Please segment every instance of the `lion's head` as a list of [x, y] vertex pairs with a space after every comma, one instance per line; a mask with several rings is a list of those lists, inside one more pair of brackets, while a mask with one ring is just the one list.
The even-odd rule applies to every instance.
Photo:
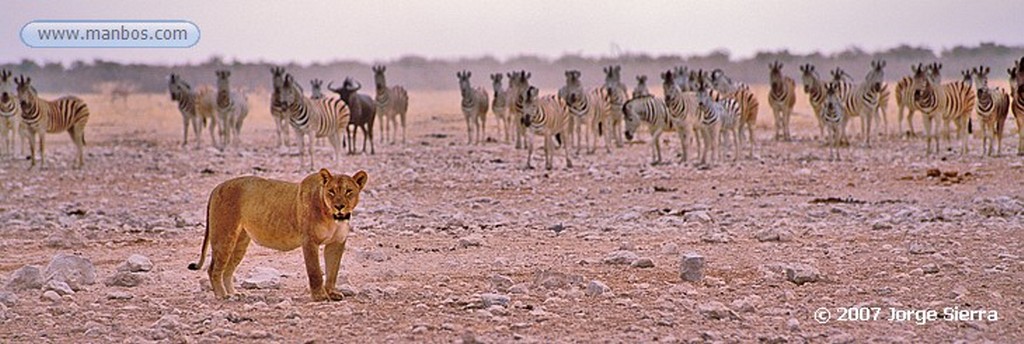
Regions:
[[351, 176], [341, 174], [334, 176], [326, 169], [322, 169], [319, 171], [322, 181], [321, 196], [324, 204], [330, 212], [335, 221], [345, 221], [349, 220], [353, 211], [357, 206], [359, 199], [359, 195], [368, 180], [368, 174], [364, 171], [360, 171]]

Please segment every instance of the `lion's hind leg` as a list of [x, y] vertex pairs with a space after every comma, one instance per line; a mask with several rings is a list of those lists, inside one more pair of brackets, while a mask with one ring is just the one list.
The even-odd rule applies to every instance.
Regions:
[[[230, 296], [223, 280], [225, 273], [229, 265], [234, 259], [235, 248], [242, 231], [239, 223], [237, 214], [230, 215], [226, 216], [217, 221], [212, 218], [209, 224], [211, 228], [210, 238], [211, 256], [211, 261], [208, 273], [216, 298], [225, 299]], [[226, 275], [229, 279], [228, 286], [231, 285], [230, 279], [232, 275]], [[236, 258], [240, 261], [241, 257]], [[235, 269], [232, 266], [231, 271]]]
[[233, 275], [244, 256], [251, 241], [251, 239], [247, 232], [243, 230], [239, 234], [237, 240], [236, 240], [229, 260], [225, 266], [223, 274], [222, 273], [224, 288], [228, 296], [235, 294], [235, 290], [233, 284], [234, 280]]

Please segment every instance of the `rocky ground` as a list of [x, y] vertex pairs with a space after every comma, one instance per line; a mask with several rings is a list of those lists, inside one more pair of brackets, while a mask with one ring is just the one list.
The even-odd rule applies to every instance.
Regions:
[[[1017, 156], [979, 158], [979, 140], [972, 140], [972, 155], [963, 158], [950, 151], [926, 158], [922, 140], [881, 139], [869, 149], [856, 141], [840, 162], [828, 162], [802, 98], [795, 121], [796, 142], [771, 142], [768, 107], [762, 108], [756, 156], [701, 169], [678, 162], [652, 167], [647, 143], [577, 157], [569, 170], [557, 154], [553, 171], [523, 169], [526, 153], [497, 142], [467, 147], [456, 92], [415, 93], [406, 145], [378, 144], [375, 155], [351, 155], [327, 164], [328, 147], [318, 147], [320, 164], [338, 172], [368, 171], [371, 180], [362, 197], [342, 267], [344, 302], [321, 303], [310, 300], [300, 251], [282, 253], [252, 245], [236, 275], [242, 295], [226, 302], [214, 299], [204, 273], [185, 270], [188, 263], [197, 261], [204, 228], [204, 209], [210, 189], [226, 179], [248, 174], [294, 181], [302, 178], [294, 148], [278, 148], [266, 109], [253, 105], [242, 147], [221, 151], [180, 147], [180, 117], [165, 95], [135, 96], [127, 106], [106, 104], [100, 97], [85, 97], [92, 109], [85, 170], [70, 170], [73, 147], [65, 135], [48, 136], [49, 169], [28, 171], [26, 161], [3, 159], [0, 167], [0, 342], [440, 342], [831, 342], [1024, 342], [1024, 177], [1024, 160]], [[942, 311], [944, 307], [997, 311], [999, 320], [888, 322], [889, 308]], [[879, 320], [838, 322], [838, 307], [880, 307]], [[813, 315], [821, 306], [831, 311], [831, 322], [820, 324]], [[672, 156], [679, 145], [672, 136], [665, 155]], [[1016, 136], [1011, 136], [1004, 152], [1016, 152]]]

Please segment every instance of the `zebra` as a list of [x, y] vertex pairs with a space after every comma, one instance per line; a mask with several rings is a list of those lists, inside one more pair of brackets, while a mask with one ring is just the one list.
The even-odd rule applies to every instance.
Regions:
[[310, 79], [311, 89], [310, 99], [317, 100], [324, 98], [322, 91], [322, 84], [323, 80], [315, 78], [311, 80]]
[[[566, 79], [566, 85], [559, 90], [559, 98], [565, 102], [569, 112], [574, 116], [570, 116], [569, 140], [575, 137], [576, 153], [578, 156], [583, 146], [582, 141], [589, 145], [588, 153], [593, 154], [596, 150], [596, 145], [608, 106], [599, 90], [587, 91], [581, 85], [581, 74], [578, 70], [565, 71]], [[589, 134], [582, 129], [584, 125], [588, 126]], [[610, 153], [610, 148], [606, 139], [606, 151]]]
[[[720, 69], [715, 69], [710, 75], [710, 80], [714, 90], [726, 97], [736, 100], [740, 108], [736, 130], [740, 133], [736, 137], [736, 142], [741, 145], [744, 140], [743, 132], [748, 132], [749, 140], [750, 157], [753, 157], [754, 142], [755, 138], [753, 131], [758, 113], [759, 103], [749, 86], [743, 83], [734, 82]], [[707, 74], [698, 78], [708, 79]], [[723, 125], [729, 123], [723, 121]]]
[[647, 75], [636, 75], [637, 84], [632, 93], [632, 98], [638, 98], [643, 97], [650, 96], [649, 90], [646, 84], [647, 79]]
[[605, 116], [606, 120], [600, 124], [608, 128], [606, 136], [606, 145], [613, 136], [615, 140], [617, 149], [623, 147], [622, 130], [621, 130], [624, 119], [623, 106], [628, 99], [627, 87], [621, 81], [621, 66], [616, 65], [604, 67], [604, 71], [606, 76], [604, 85], [601, 88], [601, 94], [608, 106], [609, 111]]
[[[913, 76], [904, 76], [896, 83], [895, 90], [895, 95], [898, 114], [898, 129], [901, 136], [912, 137], [916, 137], [917, 135], [913, 127], [913, 113], [920, 110], [915, 107], [914, 97], [913, 80]], [[904, 133], [903, 129], [904, 113], [906, 109], [906, 116], [905, 116], [909, 131]]]
[[782, 75], [783, 64], [777, 61], [775, 61], [769, 65], [770, 71], [770, 89], [768, 97], [770, 106], [773, 112], [775, 123], [775, 140], [780, 140], [791, 141], [790, 128], [790, 119], [795, 103], [795, 83], [793, 79]]
[[231, 90], [229, 80], [231, 72], [226, 70], [216, 71], [217, 81], [217, 87], [216, 106], [222, 141], [220, 147], [222, 151], [229, 144], [234, 143], [236, 146], [240, 141], [240, 132], [244, 120], [248, 113], [248, 100], [246, 96], [238, 90]]
[[[957, 128], [957, 132], [962, 142], [961, 155], [967, 154], [967, 136], [962, 131], [967, 128], [970, 117], [970, 112], [975, 106], [976, 98], [969, 85], [963, 81], [959, 81], [938, 85], [934, 82], [938, 77], [942, 64], [932, 64], [928, 68], [920, 64], [912, 69], [914, 76], [914, 95], [915, 106], [924, 114], [926, 142], [927, 146], [926, 153], [931, 154], [932, 141], [935, 141], [935, 152], [939, 153], [939, 141], [932, 131], [935, 118], [937, 112], [944, 123], [954, 122]], [[948, 134], [949, 128], [946, 124], [946, 131]]]
[[11, 71], [5, 69], [0, 71], [0, 157], [14, 155], [14, 145], [17, 140], [17, 131], [20, 120], [20, 109], [18, 104], [14, 82]]
[[84, 101], [74, 96], [66, 96], [50, 101], [39, 98], [36, 90], [31, 84], [31, 77], [19, 76], [15, 81], [17, 89], [22, 121], [30, 135], [31, 168], [36, 166], [36, 156], [35, 137], [38, 136], [39, 146], [39, 160], [41, 167], [45, 169], [45, 134], [50, 133], [68, 132], [77, 149], [77, 158], [72, 167], [78, 169], [84, 167], [83, 149], [86, 144], [84, 135], [84, 131], [90, 115], [89, 109]]
[[[312, 170], [314, 166], [313, 155], [313, 142], [315, 138], [327, 137], [334, 149], [334, 160], [336, 161], [341, 154], [340, 139], [340, 131], [348, 125], [350, 116], [349, 109], [341, 99], [326, 97], [318, 100], [314, 100], [304, 96], [302, 90], [299, 85], [290, 74], [285, 74], [280, 89], [275, 89], [274, 94], [278, 97], [275, 101], [283, 106], [283, 115], [288, 118], [290, 126], [294, 129], [299, 145], [300, 166], [302, 166], [305, 154], [309, 154], [309, 169]], [[309, 146], [307, 147], [307, 136]]]
[[272, 79], [272, 86], [273, 90], [271, 96], [270, 112], [276, 127], [278, 146], [290, 146], [290, 133], [288, 121], [288, 116], [285, 115], [285, 106], [277, 99], [281, 99], [278, 94], [282, 87], [285, 71], [283, 67], [271, 67]]
[[1024, 156], [1024, 83], [1020, 82], [1024, 79], [1024, 57], [1019, 61], [1015, 61], [1015, 66], [1007, 70], [1009, 77], [1010, 93], [1012, 98], [1011, 107], [1017, 126], [1019, 142], [1017, 156]]
[[[686, 70], [681, 71], [677, 68], [675, 71], [671, 70], [662, 73], [663, 85], [663, 90], [665, 97], [665, 104], [668, 110], [670, 120], [675, 128], [679, 137], [681, 144], [681, 150], [679, 156], [685, 163], [688, 159], [688, 147], [690, 140], [690, 132], [694, 133], [695, 138], [697, 137], [693, 123], [696, 116], [696, 112], [698, 105], [698, 101], [695, 92], [684, 92], [679, 84], [678, 79], [685, 78], [689, 74]], [[697, 144], [696, 150], [700, 151], [700, 140], [695, 140]]]
[[[838, 66], [832, 73], [833, 77], [832, 83], [836, 88], [837, 93], [843, 101], [844, 109], [844, 119], [848, 119], [854, 117], [860, 117], [861, 121], [861, 133], [864, 137], [866, 146], [870, 148], [871, 142], [871, 121], [875, 112], [878, 107], [878, 100], [880, 88], [878, 81], [868, 82], [857, 84], [845, 81], [851, 77]], [[844, 120], [844, 127], [848, 124], [848, 120]], [[845, 127], [843, 139], [845, 140]], [[874, 76], [871, 80], [876, 80]]]
[[651, 145], [652, 149], [652, 165], [656, 165], [662, 162], [660, 146], [660, 137], [663, 132], [674, 129], [670, 117], [669, 110], [664, 101], [649, 94], [643, 96], [635, 97], [626, 102], [623, 106], [622, 110], [624, 114], [625, 128], [624, 136], [628, 141], [632, 141], [642, 121], [647, 124], [652, 137]]
[[688, 77], [690, 73], [689, 69], [685, 66], [678, 66], [672, 69], [673, 74], [673, 78], [679, 88], [681, 92], [691, 92], [695, 91], [689, 81]]
[[377, 107], [377, 112], [381, 118], [381, 142], [384, 142], [389, 136], [391, 145], [395, 143], [395, 138], [399, 124], [401, 124], [402, 132], [402, 143], [406, 143], [406, 123], [409, 101], [408, 94], [404, 87], [400, 86], [393, 86], [389, 88], [387, 85], [385, 76], [386, 66], [381, 65], [372, 67], [376, 86], [376, 90], [375, 99]]
[[[710, 149], [712, 157], [721, 156], [718, 137], [723, 121], [737, 118], [741, 110], [739, 102], [735, 98], [725, 97], [713, 97], [712, 92], [712, 87], [707, 81], [703, 71], [697, 71], [696, 78], [698, 104], [697, 115], [697, 127], [703, 142], [700, 157], [700, 165], [707, 166], [707, 157]], [[736, 153], [738, 156], [738, 144]]]
[[845, 108], [842, 101], [841, 96], [838, 92], [838, 84], [834, 83], [829, 83], [824, 86], [825, 92], [825, 99], [821, 108], [821, 118], [828, 130], [829, 136], [827, 140], [827, 144], [829, 152], [829, 159], [833, 161], [842, 159], [839, 150], [841, 138], [846, 136], [843, 132], [845, 129]]
[[825, 89], [825, 84], [820, 78], [813, 65], [809, 64], [804, 64], [799, 67], [802, 75], [803, 90], [808, 96], [809, 103], [811, 106], [818, 124], [820, 137], [827, 141], [825, 134], [825, 123], [821, 115], [821, 110], [826, 98]]
[[[991, 68], [984, 66], [980, 66], [971, 69], [971, 75], [973, 76], [976, 89], [976, 113], [981, 123], [983, 136], [982, 146], [984, 155], [991, 156], [1000, 156], [1002, 149], [1002, 138], [1010, 104], [1009, 95], [1001, 88], [989, 88], [988, 83], [988, 75]], [[995, 149], [993, 149], [993, 140], [997, 141]]]
[[[567, 104], [555, 95], [548, 95], [538, 99], [539, 90], [531, 85], [523, 93], [521, 97], [522, 111], [521, 125], [533, 134], [544, 136], [545, 143], [544, 147], [545, 153], [545, 169], [552, 170], [552, 160], [553, 138], [567, 131], [570, 120]], [[528, 153], [526, 163], [526, 169], [532, 169], [533, 138], [528, 136], [525, 140]], [[565, 154], [567, 168], [572, 168], [572, 163], [568, 148], [568, 142], [561, 144]], [[576, 95], [570, 95], [571, 99]]]
[[168, 88], [172, 101], [178, 102], [178, 108], [183, 120], [183, 140], [181, 146], [185, 147], [188, 143], [189, 126], [191, 123], [197, 148], [201, 146], [201, 132], [208, 124], [210, 127], [210, 138], [213, 145], [217, 146], [215, 131], [217, 124], [215, 113], [216, 109], [216, 95], [213, 89], [207, 86], [200, 87], [197, 91], [193, 91], [190, 85], [182, 79], [179, 75], [172, 73], [169, 78]]
[[530, 87], [529, 80], [532, 74], [523, 70], [511, 72], [507, 74], [509, 81], [509, 87], [506, 96], [506, 104], [508, 108], [508, 120], [515, 128], [515, 148], [520, 149], [525, 148], [523, 140], [526, 138], [526, 128], [521, 125], [522, 109], [522, 103], [525, 99], [522, 94]]
[[474, 128], [476, 132], [475, 138], [478, 145], [483, 143], [486, 133], [486, 116], [489, 104], [488, 94], [483, 88], [479, 87], [473, 88], [470, 82], [471, 72], [465, 70], [460, 72], [456, 73], [459, 83], [462, 97], [461, 106], [467, 126], [468, 144], [474, 144]]
[[508, 90], [504, 89], [502, 84], [503, 76], [501, 73], [495, 73], [490, 75], [492, 82], [493, 92], [493, 101], [492, 99], [491, 109], [495, 116], [498, 125], [499, 137], [503, 132], [504, 142], [509, 143], [511, 138], [510, 134], [511, 118], [508, 112]]

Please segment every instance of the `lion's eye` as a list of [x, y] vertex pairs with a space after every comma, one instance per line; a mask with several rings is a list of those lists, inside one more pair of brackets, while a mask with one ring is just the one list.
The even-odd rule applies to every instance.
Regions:
[[330, 197], [334, 197], [335, 195], [335, 191], [331, 190], [328, 193]]
[[346, 196], [349, 197], [351, 197], [353, 195], [353, 191], [351, 190], [347, 190], [346, 192]]

